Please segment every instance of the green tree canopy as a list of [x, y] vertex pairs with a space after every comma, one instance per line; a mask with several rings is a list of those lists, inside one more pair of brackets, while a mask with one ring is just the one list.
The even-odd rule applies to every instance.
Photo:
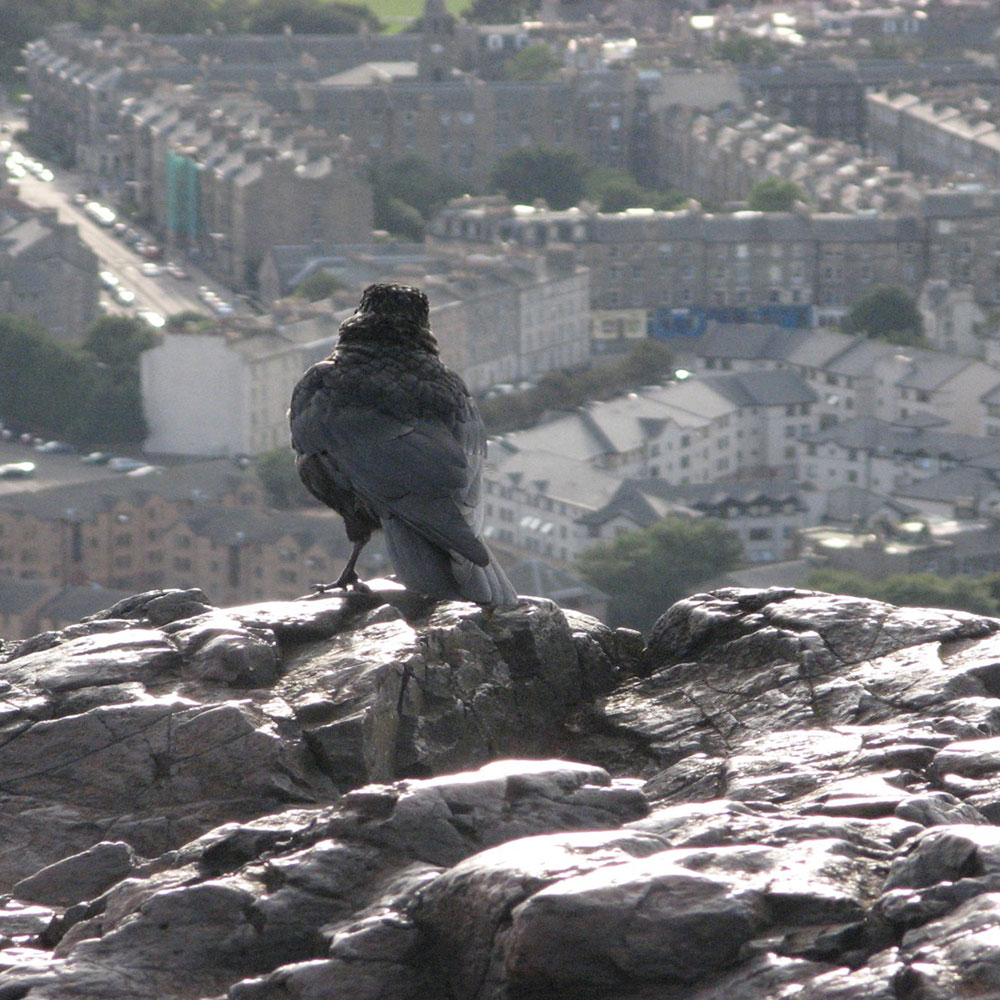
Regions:
[[581, 555], [577, 566], [585, 579], [612, 597], [609, 612], [610, 624], [648, 630], [656, 620], [671, 604], [697, 590], [699, 584], [738, 565], [743, 557], [741, 541], [720, 520], [669, 516], [646, 529], [624, 533], [611, 541], [598, 544]]
[[995, 574], [982, 578], [956, 577], [943, 577], [928, 573], [914, 574], [897, 574], [881, 580], [872, 579], [855, 572], [830, 569], [819, 569], [809, 574], [804, 585], [812, 589], [869, 598], [903, 606], [943, 608], [993, 616], [1000, 616], [1000, 575]]
[[275, 449], [257, 456], [254, 460], [255, 472], [263, 487], [272, 506], [281, 509], [289, 509], [300, 505], [307, 496], [295, 466], [294, 455], [290, 447]]
[[606, 167], [594, 167], [587, 170], [584, 179], [584, 196], [599, 207], [601, 212], [619, 212], [629, 208], [651, 208], [659, 210], [669, 210], [678, 206], [686, 197], [674, 188], [661, 191], [642, 187], [629, 171]]
[[426, 159], [417, 155], [409, 155], [396, 160], [374, 166], [371, 172], [373, 188], [375, 226], [417, 242], [422, 241], [426, 222], [449, 199], [462, 193], [460, 184], [449, 175], [437, 169]]
[[776, 212], [791, 211], [796, 201], [806, 201], [807, 197], [802, 188], [794, 182], [777, 177], [768, 177], [755, 184], [748, 195], [748, 207], [752, 210], [767, 212]]
[[855, 301], [841, 323], [844, 332], [861, 334], [878, 339], [882, 339], [905, 346], [921, 346], [925, 343], [923, 333], [923, 321], [914, 297], [905, 289], [895, 286], [882, 285], [873, 288]]
[[106, 316], [96, 321], [87, 332], [83, 346], [100, 362], [112, 368], [138, 374], [139, 357], [142, 352], [156, 345], [161, 338], [141, 320], [123, 316]]
[[528, 45], [507, 59], [504, 65], [507, 77], [512, 80], [524, 82], [538, 82], [552, 79], [563, 64], [549, 46], [539, 43]]
[[147, 431], [143, 418], [137, 370], [113, 366], [86, 350], [72, 348], [51, 339], [38, 324], [17, 317], [0, 316], [0, 398], [3, 402], [3, 416], [13, 424], [27, 427], [45, 435], [66, 439], [78, 445], [137, 444], [145, 438]]
[[769, 40], [752, 36], [742, 32], [736, 32], [715, 46], [714, 52], [717, 58], [740, 65], [768, 66], [776, 62], [779, 56], [778, 48]]
[[554, 371], [543, 376], [535, 387], [522, 391], [492, 397], [481, 401], [479, 407], [489, 433], [496, 434], [532, 426], [546, 411], [568, 409], [590, 400], [610, 398], [630, 389], [654, 382], [671, 371], [673, 366], [672, 351], [660, 340], [642, 339], [637, 341], [628, 354], [617, 362], [592, 366], [575, 371]]
[[381, 30], [381, 22], [369, 8], [361, 4], [340, 3], [327, 0], [259, 0], [257, 7], [247, 18], [246, 30], [252, 33], [280, 33], [286, 26], [296, 33], [305, 34], [343, 34], [356, 33], [363, 24], [373, 32]]
[[585, 169], [582, 159], [575, 151], [537, 145], [520, 149], [505, 155], [498, 160], [491, 174], [491, 186], [494, 191], [503, 192], [512, 202], [531, 204], [537, 198], [544, 199], [551, 208], [558, 210], [568, 208], [578, 203], [583, 196]]
[[313, 302], [330, 297], [336, 291], [346, 287], [345, 282], [335, 274], [327, 271], [318, 270], [313, 272], [300, 281], [293, 292], [295, 296]]
[[464, 13], [464, 17], [470, 22], [482, 24], [515, 24], [531, 17], [538, 12], [541, 0], [473, 0], [472, 4]]

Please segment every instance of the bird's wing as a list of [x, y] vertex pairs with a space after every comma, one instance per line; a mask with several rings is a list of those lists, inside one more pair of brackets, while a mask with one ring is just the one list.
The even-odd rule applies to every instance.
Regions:
[[300, 454], [309, 454], [322, 464], [331, 463], [331, 470], [348, 479], [353, 489], [381, 516], [396, 517], [445, 550], [457, 552], [478, 565], [487, 565], [490, 555], [474, 530], [481, 460], [474, 426], [456, 436], [447, 425], [429, 418], [398, 419], [373, 407], [339, 405], [333, 409], [320, 393], [294, 407], [291, 421], [293, 445]]

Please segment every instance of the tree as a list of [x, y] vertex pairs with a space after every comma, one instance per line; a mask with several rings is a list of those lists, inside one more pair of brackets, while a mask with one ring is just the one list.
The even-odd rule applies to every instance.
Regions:
[[539, 82], [552, 79], [563, 64], [549, 46], [537, 43], [526, 46], [505, 61], [505, 72], [509, 79], [522, 82]]
[[941, 577], [930, 573], [894, 575], [882, 580], [876, 580], [851, 571], [827, 569], [818, 569], [809, 574], [804, 585], [809, 588], [834, 593], [868, 598], [905, 606], [944, 608], [994, 616], [1000, 615], [1000, 576], [995, 575], [979, 578], [957, 577]]
[[336, 291], [347, 287], [344, 281], [336, 275], [327, 271], [317, 270], [302, 279], [293, 291], [295, 296], [313, 302], [330, 297]]
[[587, 169], [584, 178], [584, 196], [599, 207], [601, 212], [618, 212], [637, 207], [668, 210], [676, 207], [686, 197], [675, 189], [655, 190], [643, 187], [628, 170], [598, 166]]
[[537, 145], [520, 149], [499, 158], [491, 174], [491, 185], [494, 191], [503, 192], [511, 201], [529, 204], [539, 198], [544, 199], [552, 209], [566, 209], [578, 203], [583, 195], [583, 184], [585, 172], [583, 161], [575, 151]]
[[637, 341], [628, 354], [618, 362], [574, 371], [553, 371], [542, 377], [536, 386], [525, 391], [494, 396], [480, 401], [479, 409], [490, 434], [497, 434], [532, 426], [548, 410], [568, 409], [590, 400], [610, 398], [623, 392], [657, 380], [673, 369], [672, 351], [661, 341], [644, 339]]
[[768, 66], [777, 61], [779, 53], [775, 45], [766, 39], [753, 37], [742, 32], [737, 32], [715, 46], [714, 52], [717, 58], [740, 65]]
[[601, 543], [582, 553], [577, 566], [586, 580], [611, 596], [609, 614], [610, 624], [648, 630], [659, 616], [675, 601], [697, 590], [699, 584], [738, 565], [743, 555], [741, 542], [722, 522], [714, 519], [668, 516], [648, 528], [627, 532], [608, 542]]
[[540, 0], [473, 0], [472, 5], [464, 13], [465, 18], [472, 23], [485, 24], [515, 24], [531, 17], [539, 10]]
[[156, 345], [161, 338], [142, 321], [127, 316], [106, 316], [96, 321], [86, 333], [83, 347], [100, 362], [111, 368], [138, 374], [139, 358], [142, 352]]
[[0, 321], [0, 397], [3, 401], [4, 419], [44, 434], [65, 439], [79, 445], [137, 444], [144, 439], [147, 432], [143, 417], [137, 371], [114, 367], [85, 350], [75, 349], [50, 339], [38, 324], [17, 317], [1, 316]]
[[855, 301], [841, 323], [844, 332], [862, 334], [872, 338], [881, 339], [905, 346], [923, 346], [924, 342], [922, 318], [914, 297], [900, 286], [876, 286]]
[[355, 34], [363, 24], [374, 33], [381, 31], [381, 23], [375, 14], [364, 5], [334, 2], [327, 0], [260, 0], [258, 7], [249, 17], [246, 30], [252, 33], [280, 33], [287, 27], [297, 34]]
[[461, 185], [449, 175], [437, 169], [427, 160], [417, 155], [408, 155], [397, 160], [375, 166], [371, 173], [373, 192], [375, 226], [418, 242], [423, 240], [425, 224], [445, 202], [461, 193]]
[[287, 509], [301, 505], [307, 495], [296, 470], [293, 453], [290, 447], [275, 449], [257, 456], [254, 461], [255, 472], [268, 496], [270, 503], [276, 508]]
[[808, 200], [806, 194], [798, 184], [778, 177], [769, 177], [760, 181], [753, 186], [748, 197], [748, 205], [751, 210], [766, 212], [784, 212], [792, 209], [796, 201], [803, 201]]

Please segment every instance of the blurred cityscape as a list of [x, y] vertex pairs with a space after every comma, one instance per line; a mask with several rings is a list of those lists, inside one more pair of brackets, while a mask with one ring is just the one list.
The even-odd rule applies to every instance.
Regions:
[[[740, 540], [744, 560], [713, 582], [795, 585], [820, 566], [882, 578], [898, 573], [984, 578], [1000, 572], [1000, 6], [992, 0], [816, 0], [735, 7], [668, 0], [542, 0], [527, 21], [491, 23], [448, 15], [442, 0], [428, 0], [414, 31], [337, 34], [150, 33], [142, 29], [55, 24], [27, 43], [0, 118], [0, 326], [16, 317], [68, 351], [93, 350], [95, 331], [140, 331], [134, 362], [137, 415], [113, 438], [24, 416], [48, 405], [32, 387], [31, 408], [7, 381], [0, 384], [0, 632], [13, 639], [78, 620], [126, 594], [159, 587], [200, 587], [217, 605], [296, 597], [337, 575], [350, 549], [333, 514], [279, 488], [292, 466], [285, 411], [300, 372], [333, 349], [338, 326], [369, 282], [395, 280], [424, 288], [441, 351], [496, 420], [485, 481], [486, 533], [519, 588], [604, 617], [609, 596], [577, 569], [583, 552], [671, 517], [720, 519]], [[504, 405], [558, 374], [611, 369], [651, 339], [663, 349], [625, 392], [550, 406], [530, 420], [504, 420]], [[361, 575], [390, 571], [373, 545]], [[889, 319], [862, 319], [880, 302]], [[50, 379], [53, 399], [74, 387]]]

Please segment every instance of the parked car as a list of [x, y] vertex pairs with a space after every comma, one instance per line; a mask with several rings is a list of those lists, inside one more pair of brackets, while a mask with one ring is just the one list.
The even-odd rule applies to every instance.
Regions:
[[98, 273], [99, 282], [104, 289], [110, 290], [118, 286], [119, 280], [115, 274], [108, 270], [100, 270]]
[[36, 468], [35, 463], [31, 462], [13, 462], [0, 465], [0, 478], [6, 479], [15, 478], [28, 478], [34, 475]]
[[129, 457], [113, 457], [108, 460], [107, 466], [110, 471], [127, 473], [143, 467], [148, 464], [141, 460]]
[[162, 328], [166, 322], [165, 318], [161, 314], [149, 309], [139, 309], [136, 314], [139, 318], [143, 319], [146, 323], [156, 329]]
[[107, 465], [114, 456], [109, 453], [101, 451], [95, 451], [82, 456], [80, 459], [81, 463], [89, 465]]
[[112, 297], [120, 304], [128, 306], [133, 305], [136, 299], [135, 293], [131, 290], [123, 286], [119, 285], [111, 290]]
[[50, 440], [36, 445], [34, 450], [40, 453], [53, 454], [62, 454], [75, 453], [75, 447], [67, 442], [56, 440]]
[[174, 262], [168, 262], [165, 267], [165, 269], [170, 276], [178, 280], [189, 280], [191, 275], [181, 266]]

